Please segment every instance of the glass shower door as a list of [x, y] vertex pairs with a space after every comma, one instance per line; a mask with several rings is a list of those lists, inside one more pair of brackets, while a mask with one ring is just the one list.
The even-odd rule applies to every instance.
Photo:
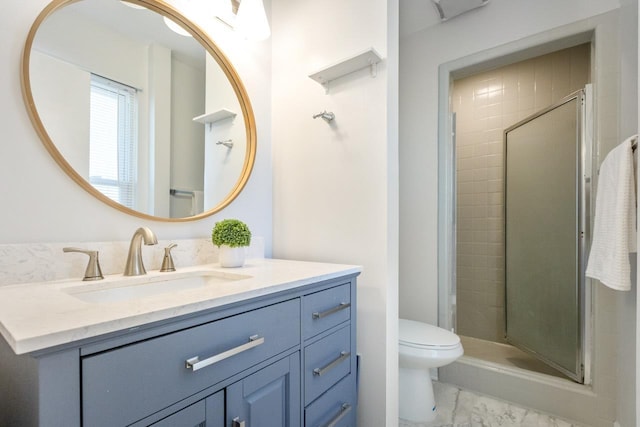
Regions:
[[581, 171], [582, 143], [581, 128], [584, 91], [578, 91], [569, 97], [505, 130], [505, 274], [506, 336], [510, 343], [534, 355], [578, 382], [583, 382], [582, 322], [584, 221]]

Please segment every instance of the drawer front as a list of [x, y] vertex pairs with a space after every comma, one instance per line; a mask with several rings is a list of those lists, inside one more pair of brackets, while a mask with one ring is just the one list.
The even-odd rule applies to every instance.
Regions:
[[356, 385], [353, 373], [342, 380], [305, 409], [305, 427], [356, 427]]
[[205, 401], [203, 400], [192, 405], [162, 420], [151, 425], [150, 427], [173, 427], [177, 426], [192, 427], [200, 427], [206, 423], [206, 410]]
[[349, 283], [312, 294], [303, 297], [303, 330], [304, 338], [306, 339], [350, 319], [351, 314], [350, 285]]
[[305, 404], [308, 404], [344, 377], [350, 373], [351, 369], [351, 358], [356, 356], [352, 354], [351, 343], [350, 324], [342, 328], [322, 339], [310, 345], [305, 348]]
[[82, 358], [83, 426], [116, 425], [125, 425], [151, 414], [300, 343], [300, 314], [299, 300], [295, 299], [163, 336], [110, 351]]

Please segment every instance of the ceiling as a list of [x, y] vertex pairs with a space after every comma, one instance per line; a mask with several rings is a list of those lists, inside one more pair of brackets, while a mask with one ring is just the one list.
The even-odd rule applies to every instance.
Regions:
[[432, 26], [438, 24], [440, 21], [438, 14], [431, 0], [399, 0], [400, 14], [400, 38]]
[[[440, 19], [431, 0], [399, 0], [400, 18], [400, 37], [404, 37], [440, 23]], [[95, 19], [108, 22], [113, 25], [130, 16], [134, 22], [149, 15], [151, 21], [155, 14], [148, 11], [138, 11], [120, 6], [116, 1], [110, 8], [104, 9], [104, 4], [98, 0], [87, 0], [74, 5], [80, 12], [90, 15]], [[175, 51], [180, 51], [185, 46], [174, 46], [170, 43], [181, 43], [188, 44], [194, 42], [188, 38], [177, 37], [158, 21], [149, 23], [153, 30], [155, 40], [167, 32], [170, 45], [174, 47]], [[129, 26], [127, 31], [137, 31], [136, 37], [149, 38], [144, 31], [145, 26], [137, 25]], [[101, 5], [100, 12], [96, 13], [96, 3]], [[113, 19], [115, 15], [120, 18]], [[198, 43], [193, 43], [198, 47]], [[123, 15], [122, 10], [126, 11]]]
[[173, 55], [195, 67], [204, 69], [205, 63], [204, 48], [193, 38], [179, 35], [169, 29], [164, 23], [161, 15], [148, 9], [139, 10], [124, 6], [121, 2], [98, 0], [86, 0], [67, 5], [63, 10], [70, 15], [77, 14], [87, 20], [111, 29], [131, 39], [136, 40], [143, 44], [157, 43], [170, 49]]

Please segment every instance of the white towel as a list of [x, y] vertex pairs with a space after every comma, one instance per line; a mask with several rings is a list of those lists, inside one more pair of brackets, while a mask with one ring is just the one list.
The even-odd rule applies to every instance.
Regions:
[[634, 175], [632, 141], [636, 137], [630, 137], [608, 154], [600, 168], [596, 202], [594, 231], [590, 254], [586, 271], [587, 276], [597, 279], [610, 288], [618, 290], [631, 290], [630, 252], [636, 252], [636, 201]]
[[192, 199], [191, 216], [194, 216], [204, 212], [204, 191], [194, 190], [192, 195]]

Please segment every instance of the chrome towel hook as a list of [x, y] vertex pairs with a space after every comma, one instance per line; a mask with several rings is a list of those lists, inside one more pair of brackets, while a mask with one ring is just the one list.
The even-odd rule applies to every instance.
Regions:
[[232, 148], [234, 144], [232, 141], [232, 139], [228, 139], [230, 140], [220, 141], [216, 142], [216, 145], [222, 145], [230, 149], [231, 148]]
[[327, 112], [326, 110], [322, 112], [314, 115], [313, 114], [313, 119], [315, 119], [319, 117], [326, 121], [328, 123], [335, 119], [335, 114], [332, 112]]

